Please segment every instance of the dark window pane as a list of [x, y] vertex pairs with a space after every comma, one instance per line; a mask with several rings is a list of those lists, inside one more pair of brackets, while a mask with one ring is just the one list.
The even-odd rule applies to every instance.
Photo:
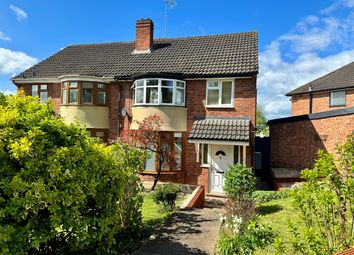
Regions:
[[32, 96], [37, 96], [38, 94], [38, 85], [32, 85]]
[[144, 88], [137, 88], [136, 91], [136, 103], [143, 103], [144, 101]]
[[71, 104], [78, 103], [78, 89], [70, 89], [69, 92], [69, 103]]
[[84, 82], [82, 83], [81, 96], [81, 103], [84, 104], [92, 104], [93, 100], [93, 85], [92, 83]]
[[103, 105], [106, 103], [106, 92], [104, 91], [99, 91], [97, 94], [97, 103]]
[[162, 86], [173, 87], [173, 81], [171, 80], [162, 80]]
[[155, 158], [156, 156], [155, 152], [149, 152], [149, 156], [147, 160], [146, 158], [145, 165], [145, 170], [152, 171], [156, 170], [155, 169]]
[[173, 95], [173, 88], [163, 88], [161, 89], [162, 93], [162, 103], [171, 103], [172, 105]]
[[184, 89], [177, 89], [176, 92], [176, 102], [174, 102], [178, 105], [183, 105], [185, 104], [184, 99], [185, 97], [184, 93]]
[[146, 83], [147, 86], [157, 86], [158, 84], [158, 80], [147, 80]]
[[40, 92], [40, 99], [41, 103], [45, 103], [48, 98], [48, 92]]
[[66, 104], [66, 101], [67, 93], [66, 89], [63, 89], [62, 92], [62, 104]]
[[158, 102], [158, 88], [152, 87], [147, 87], [146, 90], [146, 103], [153, 104], [157, 104]]
[[207, 104], [210, 105], [218, 105], [219, 103], [219, 90], [208, 90]]
[[208, 164], [208, 144], [204, 144], [203, 147], [203, 164]]
[[223, 82], [222, 85], [222, 102], [220, 103], [225, 104], [231, 104], [232, 94], [232, 82], [230, 81], [226, 82]]

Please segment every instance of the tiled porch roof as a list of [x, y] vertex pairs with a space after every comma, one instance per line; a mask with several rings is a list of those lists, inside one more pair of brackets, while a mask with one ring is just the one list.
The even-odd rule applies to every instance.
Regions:
[[206, 118], [194, 121], [192, 129], [189, 135], [189, 139], [211, 140], [234, 141], [249, 141], [250, 119], [246, 118]]

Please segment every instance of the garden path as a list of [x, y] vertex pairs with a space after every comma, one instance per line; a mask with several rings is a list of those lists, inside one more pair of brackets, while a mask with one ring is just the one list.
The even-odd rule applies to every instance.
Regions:
[[197, 209], [181, 211], [173, 213], [166, 221], [162, 227], [139, 249], [132, 254], [135, 255], [166, 254], [170, 255], [195, 254], [214, 254], [219, 231], [220, 227], [219, 214], [223, 212], [223, 201], [219, 199], [212, 199], [208, 198], [204, 209]]

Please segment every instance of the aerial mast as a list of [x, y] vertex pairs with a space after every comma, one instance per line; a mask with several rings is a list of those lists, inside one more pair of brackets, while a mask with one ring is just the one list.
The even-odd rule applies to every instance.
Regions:
[[167, 38], [167, 16], [168, 8], [169, 6], [172, 10], [176, 5], [176, 0], [164, 0], [165, 6], [165, 38]]

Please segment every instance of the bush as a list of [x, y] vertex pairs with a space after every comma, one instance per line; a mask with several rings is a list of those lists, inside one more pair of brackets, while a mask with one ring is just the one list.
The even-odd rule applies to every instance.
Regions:
[[171, 183], [167, 183], [169, 184], [160, 185], [156, 190], [153, 195], [154, 202], [158, 204], [162, 203], [165, 209], [174, 210], [175, 206], [175, 202], [177, 198], [178, 194], [181, 190], [181, 187], [177, 184]]
[[269, 226], [260, 224], [257, 220], [252, 220], [244, 228], [231, 235], [223, 230], [220, 236], [217, 249], [220, 255], [238, 254], [243, 255], [253, 255], [256, 249], [263, 248], [268, 245], [272, 243], [275, 236], [274, 232], [272, 230]]
[[343, 145], [337, 148], [336, 156], [322, 151], [319, 151], [317, 160], [313, 169], [306, 169], [302, 171], [302, 176], [306, 181], [301, 186], [291, 190], [291, 195], [294, 199], [295, 208], [299, 211], [302, 220], [307, 228], [301, 229], [290, 221], [289, 226], [292, 236], [290, 242], [292, 246], [292, 253], [301, 254], [333, 254], [351, 247], [354, 245], [354, 233], [353, 229], [354, 223], [354, 134], [351, 134]]
[[225, 183], [224, 190], [227, 196], [230, 198], [237, 200], [242, 197], [251, 197], [251, 195], [254, 191], [256, 186], [256, 181], [252, 169], [243, 166], [239, 164], [237, 164], [230, 167], [228, 171], [226, 171], [225, 176]]
[[26, 97], [21, 94], [14, 96], [8, 96], [0, 102], [0, 254], [66, 254], [83, 253], [83, 251], [102, 252], [110, 250], [120, 241], [129, 238], [124, 234], [131, 232], [131, 227], [138, 228], [141, 223], [140, 216], [141, 199], [137, 195], [138, 185], [135, 173], [142, 164], [142, 152], [121, 145], [105, 146], [96, 140], [86, 137], [85, 130], [76, 125], [66, 125], [61, 118], [56, 116], [50, 102], [44, 105], [39, 103], [39, 98]]
[[285, 189], [278, 191], [264, 191], [260, 190], [256, 191], [252, 194], [252, 197], [256, 203], [258, 203], [269, 202], [269, 201], [281, 199], [289, 197], [289, 191]]

